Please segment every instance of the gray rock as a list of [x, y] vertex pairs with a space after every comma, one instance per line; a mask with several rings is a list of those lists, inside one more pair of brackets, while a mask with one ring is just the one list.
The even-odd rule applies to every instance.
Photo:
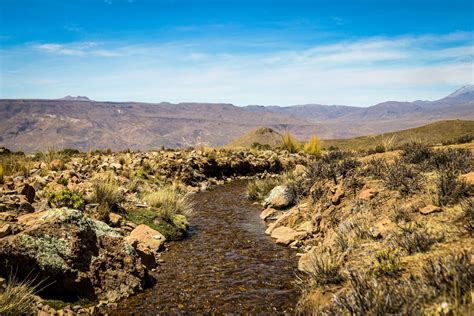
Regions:
[[273, 188], [268, 197], [265, 199], [264, 204], [265, 206], [270, 207], [277, 209], [283, 209], [294, 205], [296, 199], [296, 195], [293, 188], [287, 186], [281, 185]]

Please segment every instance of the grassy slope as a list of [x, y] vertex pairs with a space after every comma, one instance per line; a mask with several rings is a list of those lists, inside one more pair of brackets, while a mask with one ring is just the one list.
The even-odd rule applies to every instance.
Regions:
[[452, 120], [441, 121], [415, 128], [401, 131], [388, 133], [377, 135], [372, 135], [346, 139], [322, 140], [324, 149], [333, 146], [346, 150], [366, 150], [374, 147], [378, 145], [382, 145], [384, 141], [393, 139], [393, 143], [392, 146], [396, 147], [413, 140], [433, 145], [439, 144], [445, 141], [451, 140], [464, 135], [474, 135], [474, 121]]

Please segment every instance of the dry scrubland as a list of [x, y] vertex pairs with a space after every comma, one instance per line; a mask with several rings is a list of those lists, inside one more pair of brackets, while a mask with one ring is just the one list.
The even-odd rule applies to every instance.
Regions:
[[432, 148], [420, 143], [407, 143], [399, 150], [367, 155], [354, 152], [335, 150], [327, 152], [311, 161], [305, 166], [301, 165], [277, 178], [257, 179], [248, 184], [248, 198], [262, 202], [265, 208], [261, 215], [268, 225], [267, 233], [279, 243], [298, 249], [300, 254], [298, 278], [303, 294], [298, 305], [298, 312], [304, 315], [338, 315], [342, 314], [367, 315], [406, 314], [467, 315], [473, 312], [473, 292], [474, 268], [473, 264], [474, 200], [473, 143]]
[[322, 152], [320, 142], [315, 136], [305, 144], [297, 143], [291, 134], [285, 133], [279, 148], [270, 150], [260, 145], [248, 150], [226, 149], [164, 150], [149, 152], [115, 152], [105, 151], [79, 153], [73, 150], [53, 151], [31, 155], [2, 151], [0, 157], [0, 275], [0, 314], [38, 312], [52, 313], [56, 311], [95, 314], [105, 305], [113, 306], [122, 298], [132, 295], [156, 282], [151, 273], [159, 265], [160, 253], [168, 247], [167, 241], [185, 238], [188, 226], [186, 217], [192, 210], [189, 195], [235, 179], [253, 177], [248, 186], [248, 198], [262, 203], [264, 207], [261, 217], [268, 226], [266, 231], [277, 243], [298, 249], [300, 272], [296, 279], [303, 292], [297, 310], [302, 314], [333, 314], [380, 315], [388, 313], [417, 314], [467, 314], [472, 311], [474, 203], [473, 198], [473, 143], [431, 147], [418, 143], [409, 143], [394, 151], [387, 147], [380, 153], [332, 150]]

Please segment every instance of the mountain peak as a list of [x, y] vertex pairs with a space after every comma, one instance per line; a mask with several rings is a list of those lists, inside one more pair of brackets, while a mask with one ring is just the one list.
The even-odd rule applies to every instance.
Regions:
[[474, 98], [474, 85], [467, 85], [462, 87], [446, 97], [446, 98], [463, 97], [469, 97]]
[[59, 99], [60, 100], [77, 101], [92, 101], [86, 96], [74, 96], [68, 95], [64, 97]]

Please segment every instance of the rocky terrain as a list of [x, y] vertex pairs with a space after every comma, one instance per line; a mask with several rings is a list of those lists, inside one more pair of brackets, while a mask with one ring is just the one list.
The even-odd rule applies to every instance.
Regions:
[[[298, 154], [290, 154], [284, 151], [227, 151], [201, 148], [197, 150], [110, 153], [102, 152], [83, 154], [73, 150], [26, 156], [3, 149], [0, 156], [0, 275], [3, 286], [9, 284], [4, 293], [10, 293], [14, 282], [27, 282], [38, 294], [36, 307], [31, 306], [24, 312], [31, 312], [33, 308], [46, 314], [55, 312], [53, 307], [60, 303], [62, 312], [97, 313], [100, 306], [111, 306], [120, 300], [142, 290], [155, 282], [152, 272], [158, 265], [160, 254], [167, 246], [167, 241], [181, 239], [186, 235], [188, 226], [186, 217], [193, 207], [189, 202], [189, 195], [200, 191], [204, 191], [233, 179], [260, 174], [277, 173], [301, 163], [309, 158]], [[0, 301], [0, 313], [9, 313], [8, 305]], [[16, 281], [4, 282], [13, 277]], [[2, 301], [9, 297], [0, 295]], [[78, 301], [87, 302], [81, 306]]]
[[389, 314], [470, 315], [473, 309], [472, 290], [474, 275], [473, 247], [474, 201], [474, 179], [472, 147], [465, 149], [454, 146], [434, 149], [419, 143], [409, 143], [400, 150], [360, 157], [356, 152], [331, 151], [306, 166], [300, 165], [277, 180], [270, 178], [250, 182], [248, 189], [249, 198], [260, 201], [265, 208], [260, 216], [268, 225], [266, 233], [279, 244], [297, 249], [300, 253], [299, 266], [299, 282], [304, 291], [297, 308], [305, 315], [379, 315]]
[[329, 106], [323, 105], [307, 105], [286, 107], [264, 106], [238, 107], [230, 104], [188, 103], [173, 104], [169, 103], [107, 102], [90, 100], [86, 97], [67, 97], [57, 100], [0, 100], [0, 145], [13, 149], [27, 152], [44, 151], [50, 148], [76, 148], [84, 151], [109, 148], [115, 151], [128, 149], [151, 150], [163, 146], [176, 148], [200, 145], [221, 146], [228, 144], [243, 134], [260, 127], [265, 126], [280, 132], [289, 129], [298, 139], [307, 140], [311, 135], [316, 134], [323, 139], [333, 139], [383, 133], [416, 127], [435, 121], [451, 119], [474, 119], [472, 108], [474, 103], [472, 86], [467, 86], [438, 101], [386, 102], [368, 107]]
[[[122, 300], [153, 286], [159, 286], [163, 251], [173, 252], [172, 240], [183, 244], [189, 228], [188, 218], [194, 209], [189, 197], [236, 179], [247, 179], [247, 198], [262, 206], [260, 218], [268, 226], [265, 232], [278, 245], [293, 248], [299, 259], [296, 281], [303, 292], [295, 311], [300, 314], [367, 315], [424, 313], [438, 315], [470, 314], [472, 307], [474, 200], [473, 142], [439, 147], [413, 142], [393, 151], [387, 148], [381, 153], [332, 150], [322, 152], [316, 140], [303, 145], [291, 143], [295, 140], [288, 133], [279, 149], [212, 149], [203, 147], [189, 150], [164, 150], [144, 152], [119, 152], [101, 151], [82, 153], [72, 149], [27, 155], [11, 152], [4, 148], [0, 150], [0, 313], [18, 312], [43, 314], [97, 314], [120, 310]], [[215, 225], [226, 225], [218, 221], [200, 218]], [[239, 251], [248, 251], [248, 240]], [[222, 210], [213, 204], [215, 214]], [[175, 274], [172, 266], [164, 270]], [[19, 306], [11, 306], [9, 301], [17, 302]], [[192, 268], [199, 273], [204, 268]], [[206, 267], [205, 275], [212, 276]], [[12, 297], [23, 297], [19, 302]]]

